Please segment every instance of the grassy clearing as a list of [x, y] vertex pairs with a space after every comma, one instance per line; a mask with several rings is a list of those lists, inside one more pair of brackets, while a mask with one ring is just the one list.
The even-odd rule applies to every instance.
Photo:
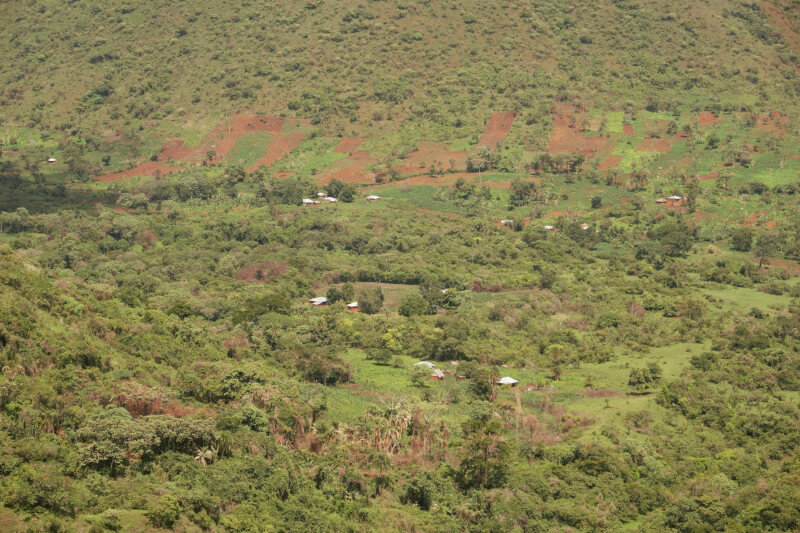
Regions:
[[791, 303], [791, 298], [786, 295], [776, 295], [770, 294], [751, 288], [726, 287], [722, 289], [704, 289], [703, 292], [720, 300], [725, 307], [743, 309], [758, 308], [764, 310], [768, 309], [783, 308], [787, 306]]
[[246, 167], [253, 164], [266, 153], [272, 138], [268, 133], [261, 131], [248, 134], [238, 139], [227, 159], [232, 162], [240, 164]]
[[338, 161], [347, 157], [347, 154], [338, 153], [333, 151], [339, 141], [333, 138], [317, 136], [303, 139], [295, 150], [289, 153], [287, 157], [275, 163], [270, 169], [277, 171], [287, 171], [296, 172], [298, 176], [307, 178], [316, 175], [324, 169], [328, 168]]

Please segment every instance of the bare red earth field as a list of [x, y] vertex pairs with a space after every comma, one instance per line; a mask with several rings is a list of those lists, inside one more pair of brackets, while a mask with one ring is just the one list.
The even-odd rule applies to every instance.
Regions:
[[478, 146], [486, 146], [492, 148], [496, 146], [499, 142], [505, 138], [513, 123], [515, 116], [513, 112], [494, 112], [490, 118], [486, 126], [484, 133], [478, 142]]

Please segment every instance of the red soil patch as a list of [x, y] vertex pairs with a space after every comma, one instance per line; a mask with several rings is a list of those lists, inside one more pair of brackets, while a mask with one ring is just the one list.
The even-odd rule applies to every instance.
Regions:
[[608, 157], [599, 164], [597, 168], [601, 170], [612, 168], [616, 168], [622, 160], [622, 157], [618, 156], [612, 156], [614, 155]]
[[778, 112], [773, 112], [769, 114], [758, 114], [755, 127], [753, 131], [756, 132], [764, 132], [769, 133], [777, 137], [783, 136], [786, 132], [787, 125], [790, 121], [790, 118]]
[[591, 157], [597, 154], [607, 143], [608, 139], [604, 137], [584, 137], [582, 130], [572, 118], [578, 111], [575, 107], [565, 105], [554, 106], [553, 130], [547, 146], [548, 153], [559, 154], [580, 153], [587, 157]]
[[155, 161], [148, 161], [138, 165], [131, 169], [114, 173], [97, 176], [96, 181], [105, 182], [109, 182], [120, 181], [124, 179], [136, 176], [164, 176], [180, 170], [179, 168], [167, 165], [161, 162]]
[[158, 156], [158, 161], [180, 161], [188, 159], [197, 155], [199, 148], [195, 147], [187, 147], [183, 145], [185, 141], [181, 139], [166, 142], [162, 151]]
[[239, 271], [236, 275], [236, 279], [249, 282], [264, 281], [269, 282], [288, 271], [289, 265], [284, 263], [268, 262], [249, 265]]
[[[768, 210], [763, 212], [756, 212], [749, 216], [744, 219], [742, 225], [757, 226], [760, 218], [763, 218], [769, 215]], [[770, 222], [766, 222], [765, 226]]]
[[698, 176], [698, 180], [701, 181], [709, 181], [716, 180], [718, 177], [718, 172], [715, 171], [710, 173]]
[[484, 132], [478, 143], [479, 146], [486, 146], [492, 148], [496, 146], [499, 142], [505, 138], [513, 123], [515, 116], [513, 112], [497, 112], [492, 114], [487, 124]]
[[784, 268], [786, 271], [795, 276], [800, 275], [800, 265], [799, 263], [786, 260], [773, 259], [769, 259], [764, 262], [770, 266], [774, 266]]
[[263, 166], [269, 167], [277, 161], [281, 159], [298, 146], [301, 141], [307, 136], [301, 133], [293, 133], [288, 135], [275, 137], [270, 144], [266, 154], [245, 170], [252, 172]]
[[[213, 130], [209, 134], [198, 147], [186, 147], [184, 140], [178, 139], [167, 142], [158, 157], [156, 162], [145, 162], [130, 170], [105, 175], [97, 177], [97, 181], [108, 182], [121, 180], [132, 176], [145, 175], [154, 176], [158, 170], [163, 176], [179, 169], [162, 164], [168, 161], [178, 161], [200, 163], [206, 158], [206, 154], [209, 150], [213, 150], [215, 154], [210, 164], [218, 164], [230, 153], [238, 139], [251, 132], [263, 131], [278, 135], [286, 122], [285, 118], [253, 114], [235, 114], [228, 123], [219, 125]], [[286, 136], [293, 139], [295, 134]], [[280, 147], [275, 149], [280, 153]]]
[[673, 141], [669, 139], [658, 139], [648, 138], [642, 142], [637, 149], [639, 151], [663, 152], [667, 152], [671, 148]]
[[374, 173], [367, 170], [369, 166], [375, 163], [368, 152], [355, 152], [348, 157], [339, 161], [334, 165], [333, 170], [321, 176], [317, 181], [321, 184], [328, 183], [331, 179], [336, 178], [345, 183], [373, 182], [375, 178]]
[[280, 178], [287, 178], [292, 176], [296, 174], [295, 172], [287, 171], [283, 171], [275, 174], [275, 177]]
[[631, 135], [635, 134], [634, 127], [632, 124], [623, 124], [622, 128], [623, 132], [623, 134]]
[[446, 170], [466, 171], [467, 152], [446, 150], [445, 144], [433, 142], [421, 142], [416, 150], [412, 152], [404, 159], [402, 163], [393, 168], [402, 174], [425, 172], [432, 166]]
[[788, 156], [786, 156], [790, 159], [800, 159], [800, 154], [792, 154]]
[[365, 140], [358, 138], [343, 138], [336, 147], [333, 151], [336, 153], [342, 153], [349, 154], [356, 151]]
[[705, 111], [707, 112], [702, 112], [698, 114], [697, 120], [700, 127], [706, 127], [712, 125], [720, 119], [712, 113]]
[[769, 221], [765, 223], [764, 226], [767, 229], [773, 229], [777, 227], [778, 225], [777, 221]]

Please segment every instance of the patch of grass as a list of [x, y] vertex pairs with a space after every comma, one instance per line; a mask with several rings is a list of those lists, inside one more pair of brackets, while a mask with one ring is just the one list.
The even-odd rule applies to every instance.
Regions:
[[333, 151], [339, 141], [333, 138], [317, 136], [303, 139], [295, 150], [271, 167], [275, 171], [289, 171], [296, 172], [298, 176], [307, 178], [315, 175], [342, 159], [346, 158], [347, 154], [338, 153]]
[[257, 131], [246, 135], [238, 139], [227, 159], [228, 161], [240, 164], [246, 167], [253, 164], [265, 154], [271, 141], [271, 137], [267, 132]]
[[723, 305], [729, 308], [749, 309], [754, 307], [761, 309], [780, 308], [788, 306], [791, 302], [791, 298], [787, 295], [774, 295], [759, 291], [753, 288], [735, 287], [727, 287], [720, 289], [707, 289], [703, 290], [704, 293], [715, 297], [723, 302]]

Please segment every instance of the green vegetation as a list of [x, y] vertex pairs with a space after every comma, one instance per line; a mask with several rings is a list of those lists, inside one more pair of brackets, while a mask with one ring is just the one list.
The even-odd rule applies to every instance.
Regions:
[[[800, 431], [800, 168], [797, 3], [689, 2], [445, 1], [285, 2], [264, 8], [245, 2], [9, 1], [0, 8], [0, 235], [0, 525], [7, 531], [800, 531]], [[252, 171], [267, 153], [275, 160]]]

